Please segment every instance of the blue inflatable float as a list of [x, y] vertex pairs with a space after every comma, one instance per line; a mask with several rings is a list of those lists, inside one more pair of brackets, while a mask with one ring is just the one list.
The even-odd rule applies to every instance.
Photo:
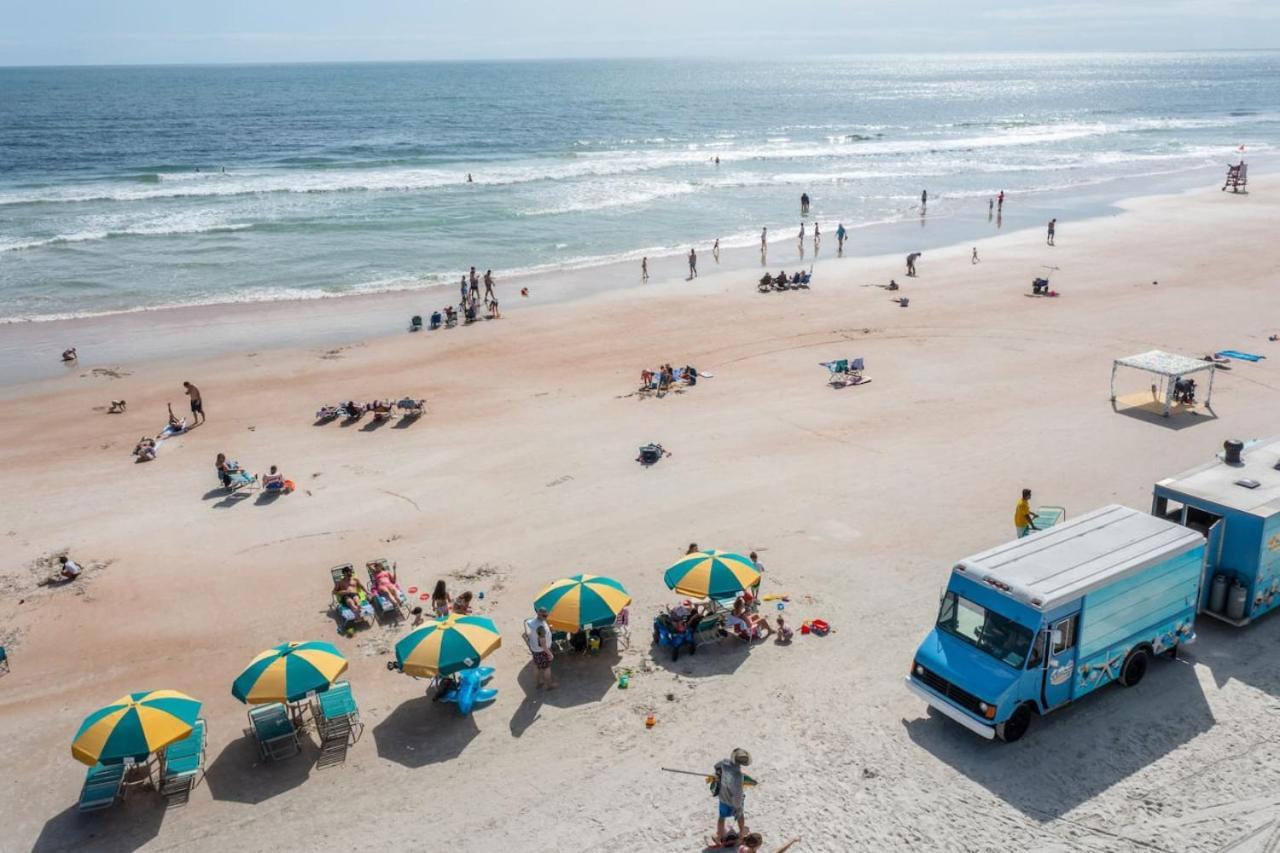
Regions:
[[484, 683], [490, 679], [494, 673], [494, 667], [484, 666], [460, 671], [450, 680], [443, 683], [437, 697], [437, 701], [457, 703], [461, 715], [470, 715], [476, 704], [491, 702], [498, 693], [498, 689], [483, 687]]

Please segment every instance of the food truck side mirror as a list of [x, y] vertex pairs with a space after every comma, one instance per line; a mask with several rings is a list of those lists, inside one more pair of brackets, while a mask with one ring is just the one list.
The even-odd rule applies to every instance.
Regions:
[[1050, 633], [1050, 638], [1053, 647], [1057, 647], [1062, 641], [1062, 631], [1059, 629], [1052, 629]]

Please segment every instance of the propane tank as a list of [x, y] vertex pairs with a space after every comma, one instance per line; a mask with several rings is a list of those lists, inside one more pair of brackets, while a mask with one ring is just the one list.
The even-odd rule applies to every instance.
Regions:
[[1227, 598], [1226, 614], [1229, 619], [1236, 621], [1244, 620], [1245, 608], [1247, 600], [1247, 588], [1238, 581], [1233, 581], [1230, 587]]
[[1227, 577], [1222, 573], [1217, 573], [1213, 576], [1208, 605], [1208, 609], [1212, 612], [1222, 614], [1225, 608], [1228, 585]]

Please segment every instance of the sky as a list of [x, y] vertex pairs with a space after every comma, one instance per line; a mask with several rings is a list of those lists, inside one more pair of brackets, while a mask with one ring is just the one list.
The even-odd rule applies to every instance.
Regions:
[[1275, 0], [906, 0], [670, 0], [225, 0], [195, 3], [190, 0], [4, 0], [0, 17], [0, 65], [72, 65], [182, 63], [363, 61], [611, 57], [819, 55], [900, 52], [1280, 49], [1280, 3]]

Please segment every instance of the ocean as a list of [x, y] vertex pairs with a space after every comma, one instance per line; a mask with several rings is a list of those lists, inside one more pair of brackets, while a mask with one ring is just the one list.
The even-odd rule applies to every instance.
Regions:
[[919, 194], [928, 190], [929, 240], [988, 232], [987, 200], [1002, 189], [1008, 198], [1001, 227], [1092, 213], [1144, 186], [1207, 180], [1239, 157], [1263, 162], [1280, 150], [1280, 51], [1170, 54], [879, 56], [737, 61], [573, 61], [0, 69], [0, 321], [55, 319], [176, 306], [311, 298], [450, 285], [472, 264], [505, 280], [524, 272], [570, 269], [706, 249], [717, 237], [725, 247], [756, 245], [764, 225], [778, 239], [795, 240], [802, 191], [813, 198], [807, 227], [817, 220], [830, 241], [838, 222], [851, 231], [853, 252], [869, 229], [920, 219]]

